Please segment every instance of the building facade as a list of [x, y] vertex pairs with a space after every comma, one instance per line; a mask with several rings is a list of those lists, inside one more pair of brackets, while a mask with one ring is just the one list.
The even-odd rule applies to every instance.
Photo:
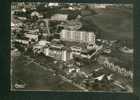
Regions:
[[61, 40], [68, 41], [82, 42], [91, 43], [95, 44], [95, 36], [94, 32], [79, 31], [66, 30], [62, 30], [60, 34], [60, 36]]
[[67, 61], [71, 58], [70, 57], [69, 55], [70, 55], [68, 51], [61, 46], [58, 45], [58, 46], [51, 45], [51, 46], [44, 48], [44, 53], [47, 57], [48, 56], [52, 57], [57, 60]]

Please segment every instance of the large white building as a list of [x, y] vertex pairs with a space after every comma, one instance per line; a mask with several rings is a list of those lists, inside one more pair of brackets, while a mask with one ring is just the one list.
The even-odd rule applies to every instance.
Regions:
[[114, 4], [93, 4], [95, 5], [92, 4], [88, 6], [92, 7], [90, 8], [107, 8], [108, 6], [112, 6]]
[[94, 32], [79, 31], [67, 30], [62, 30], [60, 34], [61, 41], [62, 40], [67, 41], [71, 41], [82, 42], [95, 44], [95, 36]]

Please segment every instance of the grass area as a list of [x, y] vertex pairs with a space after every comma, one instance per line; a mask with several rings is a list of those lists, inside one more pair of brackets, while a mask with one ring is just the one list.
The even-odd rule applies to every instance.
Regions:
[[[108, 9], [99, 9], [101, 10], [97, 11], [99, 13], [95, 15], [93, 14], [89, 14], [88, 16], [84, 16], [82, 19], [83, 25], [85, 25], [85, 28], [87, 28], [91, 30], [95, 28], [94, 25], [95, 25], [101, 29], [104, 33], [102, 37], [105, 39], [126, 39], [126, 40], [128, 39], [133, 40], [133, 16], [132, 16], [133, 14], [131, 10], [127, 10], [127, 12], [125, 9], [121, 9], [112, 8]], [[96, 12], [96, 9], [95, 10]]]
[[[12, 63], [15, 63], [11, 65], [13, 65], [13, 76], [12, 74], [13, 86], [18, 80], [22, 80], [27, 85], [25, 89], [23, 90], [79, 90], [78, 88], [69, 83], [65, 82], [63, 82], [61, 78], [58, 76], [53, 76], [53, 72], [44, 70], [38, 65], [25, 57], [21, 55], [21, 56], [18, 57], [15, 62]], [[21, 89], [16, 89], [19, 90]]]

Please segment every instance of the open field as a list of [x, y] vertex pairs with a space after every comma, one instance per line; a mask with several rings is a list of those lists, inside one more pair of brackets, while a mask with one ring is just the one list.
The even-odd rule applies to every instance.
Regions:
[[103, 35], [102, 33], [102, 38], [107, 39], [120, 39], [118, 40], [123, 39], [121, 40], [125, 39], [128, 40], [128, 39], [132, 41], [133, 39], [133, 15], [132, 17], [133, 13], [132, 10], [128, 11], [127, 9], [111, 8], [109, 9], [93, 9], [99, 14], [93, 15], [95, 14], [90, 14], [86, 16], [85, 15], [82, 19], [83, 23], [84, 26], [85, 24], [85, 28], [87, 28], [91, 30], [94, 29], [94, 25], [95, 25], [101, 29], [104, 33]]
[[[12, 60], [15, 61], [12, 67], [13, 67], [13, 72], [14, 70], [12, 77], [12, 81], [13, 79], [12, 84], [13, 84], [12, 86], [20, 80], [22, 80], [26, 85], [26, 86], [23, 90], [49, 90], [47, 91], [52, 90], [62, 90], [60, 91], [66, 90], [64, 91], [71, 90], [81, 90], [70, 83], [66, 81], [64, 81], [58, 76], [54, 76], [52, 71], [48, 70], [44, 70], [41, 66], [41, 65], [38, 64], [30, 59], [28, 59], [24, 56], [22, 55], [17, 58], [12, 58], [17, 60]], [[13, 86], [12, 90], [14, 90], [15, 88]], [[16, 89], [17, 90], [21, 90], [23, 89]], [[58, 84], [53, 84], [56, 83]]]

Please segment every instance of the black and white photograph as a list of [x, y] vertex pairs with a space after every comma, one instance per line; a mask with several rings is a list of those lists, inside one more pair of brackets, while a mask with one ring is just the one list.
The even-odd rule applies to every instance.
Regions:
[[134, 48], [133, 44], [134, 40], [133, 25], [133, 4], [108, 4], [86, 3], [62, 3], [40, 2], [11, 2], [11, 60], [10, 73], [11, 91], [38, 91], [81, 92], [98, 92], [133, 93], [134, 89], [133, 87], [134, 61]]

